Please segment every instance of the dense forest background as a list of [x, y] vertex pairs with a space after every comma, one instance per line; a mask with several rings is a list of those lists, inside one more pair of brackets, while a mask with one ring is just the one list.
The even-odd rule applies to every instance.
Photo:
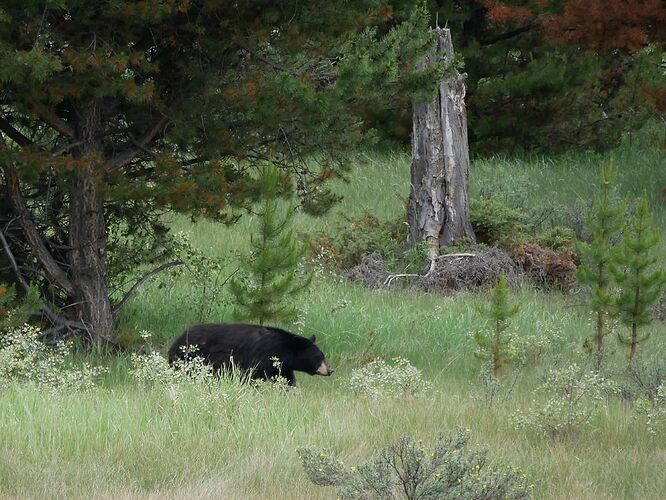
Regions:
[[[534, 149], [553, 151], [580, 148], [606, 148], [616, 145], [621, 135], [633, 132], [650, 117], [663, 122], [666, 112], [666, 86], [663, 45], [666, 34], [666, 7], [658, 0], [636, 1], [608, 0], [500, 1], [496, 0], [440, 1], [427, 2], [432, 24], [446, 25], [451, 29], [455, 48], [462, 56], [468, 78], [466, 82], [470, 141], [474, 152], [512, 151]], [[404, 106], [399, 109], [370, 115], [371, 121], [388, 137], [408, 142], [411, 124], [409, 108]], [[389, 2], [392, 19], [404, 18], [413, 6], [414, 2]]]

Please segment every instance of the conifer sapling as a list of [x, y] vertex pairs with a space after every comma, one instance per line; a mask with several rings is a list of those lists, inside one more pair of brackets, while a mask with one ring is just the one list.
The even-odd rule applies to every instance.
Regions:
[[653, 318], [649, 309], [660, 297], [666, 281], [666, 273], [663, 269], [656, 265], [658, 258], [654, 251], [660, 239], [660, 233], [653, 225], [649, 212], [647, 197], [645, 193], [628, 226], [614, 262], [611, 268], [616, 280], [621, 287], [620, 293], [616, 300], [616, 307], [621, 321], [631, 328], [631, 337], [626, 337], [620, 334], [619, 338], [622, 343], [629, 346], [627, 357], [628, 364], [633, 361], [637, 350], [638, 344], [647, 339], [649, 335], [640, 336], [638, 329], [652, 322]]
[[512, 337], [507, 331], [511, 318], [519, 312], [519, 304], [510, 304], [509, 299], [509, 293], [506, 276], [503, 272], [498, 278], [492, 291], [490, 303], [485, 307], [481, 308], [481, 312], [492, 322], [492, 330], [488, 332], [478, 331], [474, 332], [474, 339], [479, 348], [474, 354], [478, 358], [490, 363], [494, 375], [497, 379], [502, 376], [504, 367], [513, 361], [514, 355], [512, 348]]
[[591, 346], [588, 339], [585, 343], [595, 352], [597, 370], [601, 367], [603, 357], [604, 339], [608, 332], [607, 321], [614, 304], [614, 296], [611, 290], [612, 278], [610, 267], [613, 256], [613, 250], [618, 241], [625, 224], [624, 219], [624, 206], [612, 200], [612, 189], [617, 173], [612, 164], [602, 166], [601, 173], [600, 193], [593, 200], [590, 213], [587, 219], [587, 227], [593, 236], [589, 244], [581, 243], [579, 247], [581, 263], [577, 270], [577, 277], [580, 283], [589, 285], [591, 294], [590, 307], [596, 315], [595, 329]]
[[261, 169], [262, 183], [262, 205], [257, 215], [256, 233], [251, 237], [251, 257], [243, 264], [247, 275], [245, 280], [234, 279], [229, 283], [237, 305], [233, 317], [238, 320], [255, 320], [262, 325], [271, 320], [289, 321], [295, 317], [297, 312], [293, 300], [310, 285], [312, 274], [303, 275], [299, 270], [299, 264], [306, 250], [306, 245], [299, 243], [290, 227], [294, 213], [293, 204], [283, 210], [278, 199], [281, 181], [279, 170], [270, 164]]

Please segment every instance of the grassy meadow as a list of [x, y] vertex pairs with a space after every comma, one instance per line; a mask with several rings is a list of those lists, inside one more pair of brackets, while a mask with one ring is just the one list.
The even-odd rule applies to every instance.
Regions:
[[[405, 432], [428, 443], [442, 431], [462, 426], [471, 430], [473, 442], [489, 448], [489, 458], [521, 468], [534, 484], [534, 498], [663, 498], [666, 491], [666, 434], [648, 434], [644, 417], [637, 417], [630, 404], [613, 397], [589, 426], [569, 440], [551, 440], [534, 431], [514, 428], [510, 416], [545, 400], [536, 389], [547, 369], [585, 362], [581, 340], [591, 332], [591, 317], [580, 294], [538, 291], [527, 286], [512, 291], [522, 310], [513, 323], [518, 336], [558, 334], [537, 360], [525, 366], [511, 396], [488, 406], [479, 377], [480, 362], [473, 355], [474, 345], [468, 334], [481, 324], [477, 306], [486, 298], [481, 294], [465, 293], [438, 295], [406, 290], [370, 290], [346, 281], [316, 263], [317, 275], [302, 303], [298, 324], [281, 325], [304, 335], [314, 335], [336, 371], [332, 378], [313, 377], [297, 372], [298, 390], [260, 390], [224, 383], [211, 389], [225, 395], [204, 400], [195, 395], [139, 386], [128, 374], [129, 356], [91, 356], [90, 361], [110, 368], [93, 391], [52, 395], [21, 385], [0, 389], [0, 498], [132, 498], [313, 499], [335, 498], [334, 490], [309, 483], [295, 450], [301, 446], [325, 447], [338, 454], [347, 465], [358, 465]], [[590, 202], [599, 164], [609, 157], [588, 152], [548, 158], [534, 156], [477, 158], [471, 169], [472, 196], [490, 192], [520, 201], [527, 210], [543, 210], [547, 217], [565, 218]], [[176, 277], [165, 275], [145, 285], [123, 310], [119, 329], [150, 331], [154, 347], [163, 352], [188, 323], [228, 320], [233, 305], [225, 287], [213, 296], [186, 272]], [[341, 214], [358, 215], [368, 211], [383, 220], [401, 215], [409, 189], [409, 157], [407, 152], [358, 154], [348, 182], [335, 185], [345, 199], [322, 220], [298, 214], [296, 224], [302, 234], [335, 229]], [[371, 356], [389, 359], [396, 356], [407, 358], [433, 386], [425, 395], [392, 399], [373, 399], [353, 394], [348, 387], [349, 374]], [[627, 144], [614, 152], [620, 194], [632, 197], [647, 192], [657, 225], [666, 228], [666, 208], [659, 190], [666, 185], [664, 150]], [[174, 230], [189, 233], [192, 243], [207, 255], [222, 260], [221, 281], [234, 271], [247, 246], [252, 220], [248, 216], [232, 227], [173, 216], [170, 221]], [[646, 359], [666, 359], [666, 324], [657, 321], [647, 328], [653, 335], [640, 349]], [[623, 369], [625, 348], [609, 337], [611, 371]], [[666, 243], [662, 242], [661, 255], [666, 257]]]

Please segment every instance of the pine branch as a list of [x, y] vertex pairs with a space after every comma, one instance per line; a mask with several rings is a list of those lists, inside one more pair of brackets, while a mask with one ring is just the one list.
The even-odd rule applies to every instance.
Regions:
[[148, 130], [142, 138], [133, 142], [133, 146], [126, 149], [108, 161], [106, 163], [103, 168], [106, 172], [110, 173], [118, 170], [129, 164], [134, 158], [142, 152], [145, 152], [148, 145], [164, 128], [171, 119], [166, 116], [162, 116], [149, 131]]

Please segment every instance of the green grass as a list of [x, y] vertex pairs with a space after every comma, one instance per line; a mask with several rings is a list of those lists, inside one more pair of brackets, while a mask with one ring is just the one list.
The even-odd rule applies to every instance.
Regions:
[[[659, 498], [666, 489], [666, 442], [663, 435], [652, 437], [630, 406], [615, 399], [590, 427], [568, 442], [552, 442], [534, 433], [513, 429], [510, 414], [544, 398], [533, 390], [547, 368], [585, 360], [580, 351], [582, 338], [592, 331], [580, 296], [535, 291], [527, 287], [513, 292], [523, 306], [514, 324], [519, 335], [536, 335], [553, 328], [562, 336], [535, 365], [528, 367], [510, 399], [490, 409], [482, 400], [478, 378], [479, 366], [469, 334], [480, 322], [476, 306], [484, 297], [468, 293], [446, 296], [403, 290], [368, 290], [324, 272], [318, 274], [302, 305], [302, 323], [288, 327], [307, 336], [315, 333], [337, 372], [331, 379], [298, 374], [299, 390], [290, 392], [246, 389], [223, 385], [215, 389], [229, 392], [230, 400], [207, 407], [188, 393], [177, 395], [157, 388], [141, 389], [127, 373], [129, 362], [125, 356], [91, 358], [111, 367], [100, 388], [89, 393], [49, 396], [25, 386], [0, 390], [0, 497], [41, 498], [334, 498], [334, 492], [309, 484], [294, 449], [308, 445], [330, 448], [349, 465], [361, 463], [386, 444], [407, 432], [427, 442], [446, 429], [463, 426], [472, 430], [472, 441], [491, 448], [490, 457], [523, 468], [535, 484], [536, 498]], [[589, 202], [602, 156], [590, 153], [551, 158], [491, 158], [474, 160], [471, 175], [473, 196], [484, 189], [503, 190], [507, 196], [520, 196], [527, 209], [548, 207], [565, 214], [568, 207]], [[120, 327], [152, 331], [155, 347], [163, 351], [187, 324], [200, 321], [225, 321], [233, 307], [226, 291], [204, 298], [210, 308], [200, 309], [203, 291], [187, 272], [177, 277], [164, 276], [144, 286], [124, 309]], [[360, 155], [349, 182], [336, 185], [346, 199], [322, 220], [300, 214], [296, 222], [300, 231], [332, 230], [340, 219], [339, 214], [358, 215], [368, 210], [384, 220], [402, 215], [408, 191], [409, 159], [405, 153]], [[377, 401], [353, 395], [346, 384], [351, 371], [373, 356], [408, 358], [434, 386], [425, 397]], [[659, 201], [659, 189], [666, 184], [662, 150], [625, 147], [614, 153], [620, 170], [619, 189], [622, 196], [636, 196], [647, 190], [657, 223], [666, 226], [666, 206]], [[194, 244], [209, 256], [224, 260], [221, 280], [236, 269], [238, 256], [247, 248], [247, 235], [253, 221], [248, 216], [231, 228], [207, 222], [194, 223], [174, 216], [171, 225], [190, 234]], [[666, 326], [658, 321], [648, 328], [653, 336], [641, 348], [647, 358], [666, 358]], [[610, 366], [622, 369], [624, 350], [611, 337], [608, 344], [615, 349]]]

